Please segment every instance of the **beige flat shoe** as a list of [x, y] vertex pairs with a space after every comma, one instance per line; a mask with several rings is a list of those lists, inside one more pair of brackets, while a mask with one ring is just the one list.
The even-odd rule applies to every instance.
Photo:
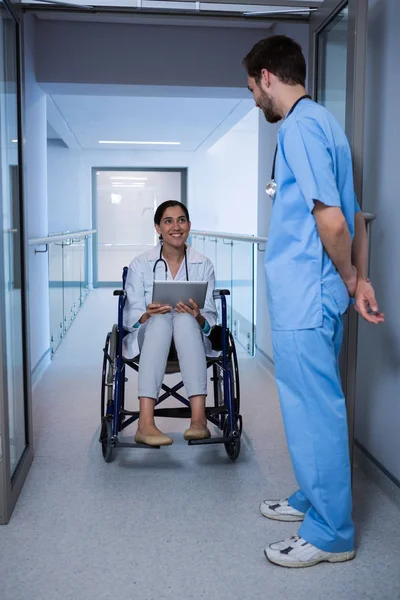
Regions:
[[137, 431], [134, 437], [135, 442], [139, 444], [145, 444], [151, 446], [168, 446], [173, 443], [173, 439], [168, 436], [164, 434], [154, 435], [144, 435]]
[[211, 434], [207, 427], [201, 428], [193, 428], [191, 427], [185, 431], [184, 434], [184, 438], [186, 441], [197, 440], [207, 439], [211, 437]]

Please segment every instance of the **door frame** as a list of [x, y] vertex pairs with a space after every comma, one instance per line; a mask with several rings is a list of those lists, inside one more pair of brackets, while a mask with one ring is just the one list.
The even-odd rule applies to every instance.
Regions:
[[[18, 137], [21, 141], [18, 145], [18, 159], [19, 217], [21, 252], [21, 300], [23, 347], [24, 407], [25, 415], [25, 434], [26, 444], [25, 449], [13, 474], [10, 467], [9, 420], [5, 337], [4, 310], [1, 310], [0, 321], [0, 524], [8, 524], [33, 460], [33, 442], [30, 355], [29, 313], [27, 256], [26, 205], [24, 199], [24, 176], [23, 143], [25, 136], [24, 114], [23, 109], [24, 104], [23, 77], [23, 36], [21, 14], [20, 8], [7, 0], [2, 0], [6, 10], [16, 26], [16, 48], [17, 76], [16, 85], [17, 103]], [[3, 260], [0, 260], [0, 292], [4, 287], [4, 269]], [[0, 236], [0, 257], [4, 256], [3, 240]], [[0, 300], [3, 305], [3, 294], [0, 294]]]
[[[321, 6], [312, 15], [310, 21], [309, 87], [314, 99], [318, 101], [318, 36], [347, 5], [348, 9], [347, 73], [346, 78], [346, 132], [352, 151], [355, 192], [361, 209], [363, 201], [363, 164], [364, 142], [365, 90], [366, 68], [366, 51], [368, 8], [368, 0], [324, 0]], [[358, 316], [355, 310], [350, 309], [344, 320], [344, 337], [342, 349], [341, 364], [342, 385], [346, 400], [348, 422], [351, 463], [353, 462], [356, 398], [357, 353], [358, 331]]]
[[[121, 285], [121, 281], [113, 282], [99, 282], [98, 277], [98, 213], [97, 190], [97, 182], [96, 171], [103, 171], [128, 172], [173, 172], [180, 173], [181, 177], [181, 202], [187, 207], [188, 189], [188, 167], [106, 167], [92, 167], [92, 228], [96, 231], [92, 236], [92, 282], [93, 288], [104, 287], [117, 287]], [[123, 265], [120, 266], [122, 270]]]

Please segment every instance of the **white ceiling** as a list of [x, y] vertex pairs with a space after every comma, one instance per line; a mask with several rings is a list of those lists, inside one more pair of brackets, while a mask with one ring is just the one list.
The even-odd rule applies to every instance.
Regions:
[[[82, 86], [85, 93], [76, 94], [80, 86], [72, 86], [73, 94], [67, 93], [69, 85], [63, 86], [64, 93], [53, 93], [48, 95], [48, 139], [61, 138], [68, 147], [89, 150], [134, 150], [185, 151], [192, 152], [210, 147], [254, 108], [254, 103], [247, 91], [239, 90], [236, 97], [211, 97], [216, 95], [216, 89], [204, 90], [188, 89], [183, 97], [178, 95], [182, 89], [164, 88], [158, 92], [149, 88], [147, 97], [145, 87], [128, 95], [118, 95], [104, 94], [103, 86], [89, 86], [95, 89], [88, 90], [88, 86]], [[100, 140], [155, 142], [180, 142], [180, 145], [151, 145], [99, 144]], [[227, 95], [226, 89], [222, 95]]]

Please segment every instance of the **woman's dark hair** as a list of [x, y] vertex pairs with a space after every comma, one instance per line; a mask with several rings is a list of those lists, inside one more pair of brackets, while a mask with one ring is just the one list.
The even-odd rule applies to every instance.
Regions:
[[180, 202], [173, 200], [168, 200], [159, 205], [155, 213], [154, 218], [154, 225], [160, 225], [162, 218], [164, 214], [167, 209], [172, 207], [179, 206], [183, 211], [188, 221], [190, 221], [189, 214], [188, 210], [186, 206]]
[[305, 86], [306, 78], [306, 62], [300, 45], [292, 39], [283, 35], [276, 35], [264, 39], [256, 44], [243, 60], [243, 64], [249, 76], [253, 78], [258, 83], [260, 79], [262, 70], [265, 69], [277, 77], [283, 83], [290, 85], [300, 85]]

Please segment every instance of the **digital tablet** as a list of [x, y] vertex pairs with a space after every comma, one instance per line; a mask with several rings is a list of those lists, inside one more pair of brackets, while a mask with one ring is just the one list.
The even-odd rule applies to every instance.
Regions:
[[204, 306], [208, 286], [208, 282], [196, 281], [164, 281], [155, 281], [153, 285], [153, 293], [152, 302], [155, 303], [170, 305], [173, 309], [181, 301], [189, 306], [189, 299], [193, 299], [198, 305], [201, 310]]

